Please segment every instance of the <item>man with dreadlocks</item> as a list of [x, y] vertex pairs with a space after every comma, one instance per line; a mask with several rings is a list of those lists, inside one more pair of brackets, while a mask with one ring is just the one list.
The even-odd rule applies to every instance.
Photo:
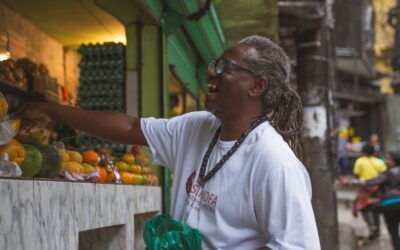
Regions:
[[320, 249], [318, 234], [311, 204], [311, 186], [309, 176], [303, 165], [297, 158], [301, 156], [298, 135], [302, 122], [302, 108], [299, 96], [289, 85], [290, 64], [288, 58], [282, 49], [268, 39], [258, 36], [252, 36], [246, 38], [227, 50], [217, 59], [210, 62], [208, 72], [209, 91], [205, 107], [207, 111], [193, 112], [170, 119], [136, 118], [118, 113], [87, 111], [71, 107], [42, 104], [31, 104], [22, 109], [19, 116], [32, 122], [46, 123], [54, 120], [99, 137], [122, 143], [148, 145], [151, 151], [154, 163], [170, 167], [174, 173], [174, 182], [172, 188], [172, 217], [201, 231], [203, 249]]

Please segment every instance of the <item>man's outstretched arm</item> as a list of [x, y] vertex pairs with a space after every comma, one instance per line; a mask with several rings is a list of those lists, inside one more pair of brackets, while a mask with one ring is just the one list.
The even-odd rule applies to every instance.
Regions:
[[[28, 103], [17, 112], [16, 116], [22, 119], [23, 124], [29, 124], [36, 126], [45, 127], [52, 123], [57, 122], [62, 123], [73, 128], [104, 139], [119, 143], [128, 144], [133, 144], [148, 145], [140, 126], [140, 119], [132, 117], [123, 113], [94, 111], [85, 110], [69, 106], [47, 103]], [[25, 127], [29, 129], [29, 126]]]

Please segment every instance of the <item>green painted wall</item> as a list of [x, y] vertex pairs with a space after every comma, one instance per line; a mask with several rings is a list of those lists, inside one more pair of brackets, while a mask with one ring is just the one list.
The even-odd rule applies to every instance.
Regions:
[[160, 70], [161, 64], [160, 60], [162, 59], [161, 55], [162, 51], [160, 51], [159, 31], [158, 26], [154, 25], [144, 25], [142, 35], [142, 71], [141, 94], [142, 116], [145, 117], [153, 116], [158, 117], [161, 115], [161, 101], [160, 84], [162, 80], [162, 76], [160, 75], [161, 69]]
[[127, 70], [136, 70], [138, 69], [137, 64], [137, 30], [136, 25], [125, 26], [127, 42], [126, 49], [126, 64]]
[[[212, 3], [209, 11], [198, 20], [187, 20], [183, 22], [181, 28], [184, 28], [189, 35], [193, 44], [192, 46], [197, 50], [203, 63], [207, 63], [221, 54], [227, 46], [220, 22], [216, 13], [214, 3]], [[203, 6], [198, 3], [201, 1], [171, 0], [165, 0], [169, 10], [182, 15], [182, 16], [187, 17], [191, 14], [196, 12]]]
[[[163, 98], [166, 92], [165, 86], [169, 86], [165, 82], [165, 70], [163, 60], [163, 44], [164, 40], [160, 34], [160, 28], [156, 25], [144, 24], [142, 32], [142, 62], [141, 72], [142, 76], [141, 83], [141, 94], [140, 98], [141, 102], [141, 117], [154, 117], [158, 118], [164, 115], [163, 107], [168, 107], [168, 103], [164, 102], [168, 99]], [[161, 178], [164, 174], [163, 168], [156, 166], [152, 166], [153, 173], [159, 177], [160, 184], [169, 183], [169, 180], [165, 180]], [[169, 190], [169, 186], [164, 187], [164, 196], [169, 198], [170, 192], [165, 193], [166, 190]], [[165, 208], [169, 209], [169, 203], [165, 204]], [[151, 152], [147, 152], [149, 156]], [[169, 210], [165, 211], [169, 213]]]
[[184, 36], [181, 32], [176, 32], [173, 34], [169, 35], [167, 40], [168, 62], [171, 67], [173, 72], [178, 76], [181, 81], [182, 85], [188, 89], [197, 99], [198, 96], [198, 82], [196, 77], [197, 75], [197, 63], [198, 59], [196, 54], [194, 50], [190, 45]]

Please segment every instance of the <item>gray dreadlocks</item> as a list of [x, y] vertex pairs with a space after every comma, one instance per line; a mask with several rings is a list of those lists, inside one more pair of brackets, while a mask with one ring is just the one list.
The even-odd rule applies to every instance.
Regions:
[[303, 157], [299, 140], [299, 134], [303, 120], [303, 110], [300, 98], [296, 91], [289, 86], [289, 78], [291, 69], [290, 65], [290, 61], [284, 50], [269, 39], [261, 36], [254, 35], [246, 38], [238, 43], [245, 44], [255, 49], [257, 53], [251, 53], [243, 60], [257, 73], [268, 78], [268, 87], [263, 96], [263, 101], [264, 113], [274, 128], [279, 133], [292, 149], [299, 158]]

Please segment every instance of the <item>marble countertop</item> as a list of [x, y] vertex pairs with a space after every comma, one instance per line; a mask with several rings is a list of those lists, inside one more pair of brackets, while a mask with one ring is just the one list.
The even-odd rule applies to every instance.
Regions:
[[8, 178], [0, 177], [0, 195], [1, 199], [0, 206], [0, 240], [0, 246], [1, 250], [14, 249], [44, 250], [65, 249], [75, 250], [82, 249], [145, 249], [142, 237], [144, 221], [162, 211], [162, 190], [160, 186], [151, 186], [105, 183], [77, 182], [60, 179], [28, 178]]
[[0, 180], [3, 179], [8, 180], [12, 180], [31, 181], [50, 181], [59, 182], [78, 183], [92, 184], [109, 185], [116, 185], [135, 186], [142, 186], [140, 187], [147, 186], [155, 186], [153, 185], [147, 185], [133, 184], [129, 184], [119, 183], [121, 184], [113, 183], [103, 183], [99, 182], [83, 181], [78, 181], [80, 180], [74, 181], [61, 178], [43, 178], [21, 177], [6, 177], [0, 176]]

